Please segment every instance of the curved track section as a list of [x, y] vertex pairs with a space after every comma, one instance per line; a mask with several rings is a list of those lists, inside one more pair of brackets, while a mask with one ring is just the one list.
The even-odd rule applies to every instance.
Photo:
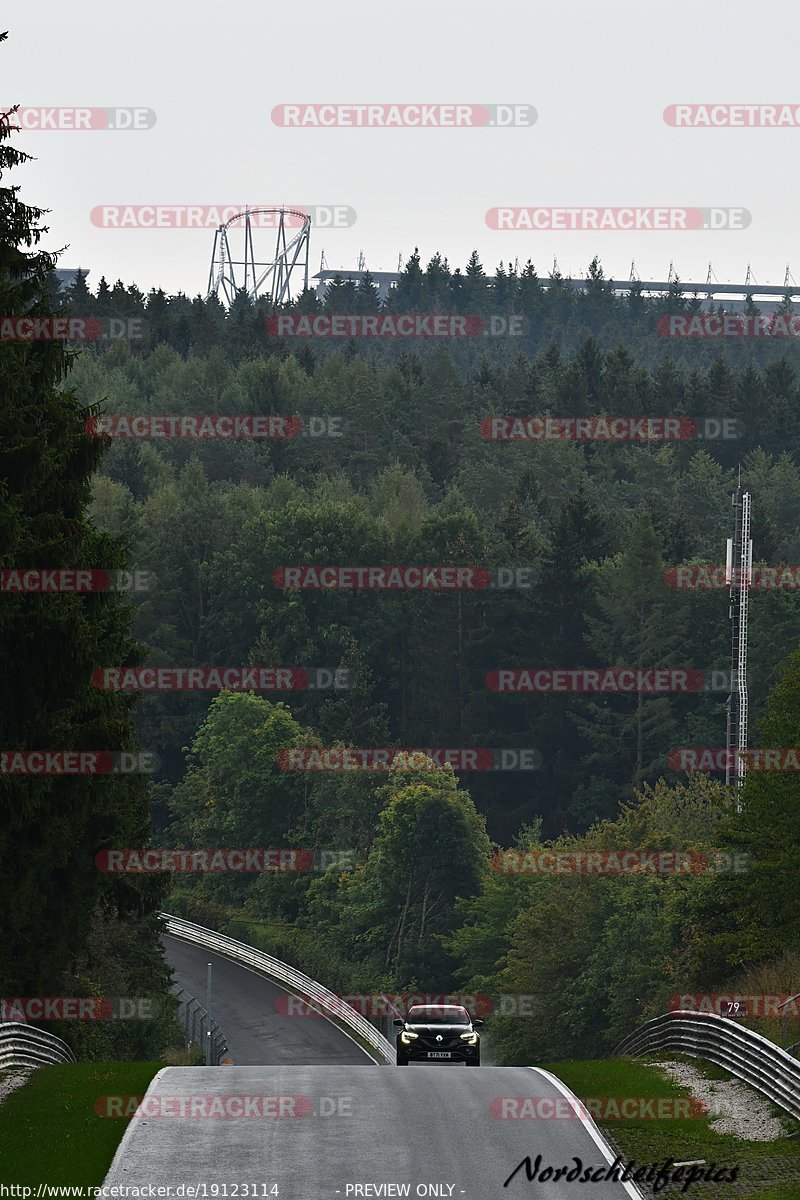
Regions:
[[266, 978], [219, 955], [165, 934], [164, 939], [167, 960], [174, 971], [178, 984], [205, 1004], [207, 963], [212, 962], [212, 1015], [224, 1032], [228, 1043], [228, 1055], [236, 1066], [288, 1064], [307, 1065], [374, 1065], [371, 1056], [338, 1027], [323, 1017], [287, 1016], [286, 991]]

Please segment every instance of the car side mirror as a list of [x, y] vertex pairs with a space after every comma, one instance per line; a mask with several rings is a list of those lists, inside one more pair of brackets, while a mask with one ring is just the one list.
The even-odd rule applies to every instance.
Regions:
[[478, 1028], [484, 1026], [484, 1021], [481, 1019], [477, 1019], [472, 1021], [473, 1028]]
[[403, 1027], [405, 1024], [405, 1020], [398, 1018], [393, 1019], [393, 1025], [396, 1027]]

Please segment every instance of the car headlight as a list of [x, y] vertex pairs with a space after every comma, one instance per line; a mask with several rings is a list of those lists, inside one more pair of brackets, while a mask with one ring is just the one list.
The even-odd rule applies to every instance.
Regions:
[[460, 1038], [472, 1046], [476, 1045], [478, 1041], [478, 1034], [474, 1030], [460, 1034]]
[[418, 1039], [418, 1034], [408, 1030], [403, 1030], [400, 1036], [400, 1039], [403, 1044], [408, 1045], [414, 1040]]

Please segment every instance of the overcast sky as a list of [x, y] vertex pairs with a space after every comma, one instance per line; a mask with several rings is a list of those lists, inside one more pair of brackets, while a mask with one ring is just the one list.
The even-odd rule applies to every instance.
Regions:
[[[787, 261], [800, 281], [800, 253], [796, 241], [800, 122], [796, 128], [672, 128], [663, 110], [674, 103], [777, 103], [800, 108], [797, 53], [800, 12], [785, 0], [760, 8], [746, 0], [675, 0], [667, 5], [638, 0], [544, 4], [531, 0], [451, 3], [405, 0], [395, 6], [363, 0], [311, 0], [286, 5], [245, 0], [233, 6], [207, 0], [141, 0], [129, 5], [88, 0], [72, 5], [14, 5], [2, 23], [11, 36], [0, 50], [1, 103], [28, 106], [136, 107], [155, 111], [156, 124], [146, 130], [25, 131], [15, 141], [39, 160], [14, 172], [25, 200], [51, 209], [48, 249], [69, 245], [60, 265], [89, 268], [94, 286], [101, 276], [195, 295], [206, 290], [214, 229], [110, 229], [92, 225], [91, 210], [103, 205], [342, 205], [356, 210], [351, 228], [311, 232], [311, 273], [317, 271], [323, 249], [329, 266], [354, 268], [362, 250], [371, 269], [391, 270], [418, 245], [424, 262], [438, 249], [455, 268], [476, 248], [489, 272], [502, 260], [532, 258], [540, 274], [547, 274], [556, 256], [562, 274], [580, 274], [597, 253], [608, 276], [628, 278], [632, 259], [641, 278], [666, 278], [671, 259], [681, 279], [705, 279], [710, 260], [719, 281], [743, 281], [749, 262], [757, 282], [782, 283]], [[507, 128], [284, 128], [273, 123], [272, 109], [281, 103], [528, 103], [539, 114], [534, 126]], [[720, 206], [747, 209], [752, 219], [747, 229], [651, 231], [494, 230], [486, 225], [487, 210], [499, 206]], [[257, 254], [268, 254], [274, 236], [265, 232]]]

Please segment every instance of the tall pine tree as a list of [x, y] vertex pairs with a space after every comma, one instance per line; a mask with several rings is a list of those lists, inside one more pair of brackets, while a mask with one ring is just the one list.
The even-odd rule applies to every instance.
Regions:
[[[140, 846], [148, 837], [147, 788], [141, 775], [12, 774], [0, 771], [0, 908], [3, 914], [3, 936], [0, 940], [0, 995], [79, 994], [88, 979], [115, 993], [163, 996], [168, 984], [154, 912], [162, 896], [161, 883], [102, 874], [95, 864], [95, 853], [106, 846]], [[102, 443], [87, 434], [84, 421], [97, 410], [82, 408], [75, 394], [62, 386], [75, 357], [62, 340], [0, 340], [0, 568], [124, 568], [122, 545], [97, 530], [87, 518], [92, 473], [102, 453]], [[0, 687], [6, 700], [0, 715], [0, 748], [5, 756], [10, 751], [129, 751], [135, 742], [129, 700], [121, 694], [97, 690], [90, 681], [95, 668], [138, 661], [139, 648], [130, 635], [130, 610], [115, 593], [58, 592], [29, 594], [0, 591]], [[13, 116], [0, 113], [0, 312], [6, 316], [49, 317], [47, 279], [56, 257], [37, 248], [45, 232], [42, 210], [23, 204], [6, 176], [29, 158], [11, 145]], [[118, 963], [102, 956], [110, 945], [131, 949]], [[163, 1045], [148, 1047], [159, 1054]]]

